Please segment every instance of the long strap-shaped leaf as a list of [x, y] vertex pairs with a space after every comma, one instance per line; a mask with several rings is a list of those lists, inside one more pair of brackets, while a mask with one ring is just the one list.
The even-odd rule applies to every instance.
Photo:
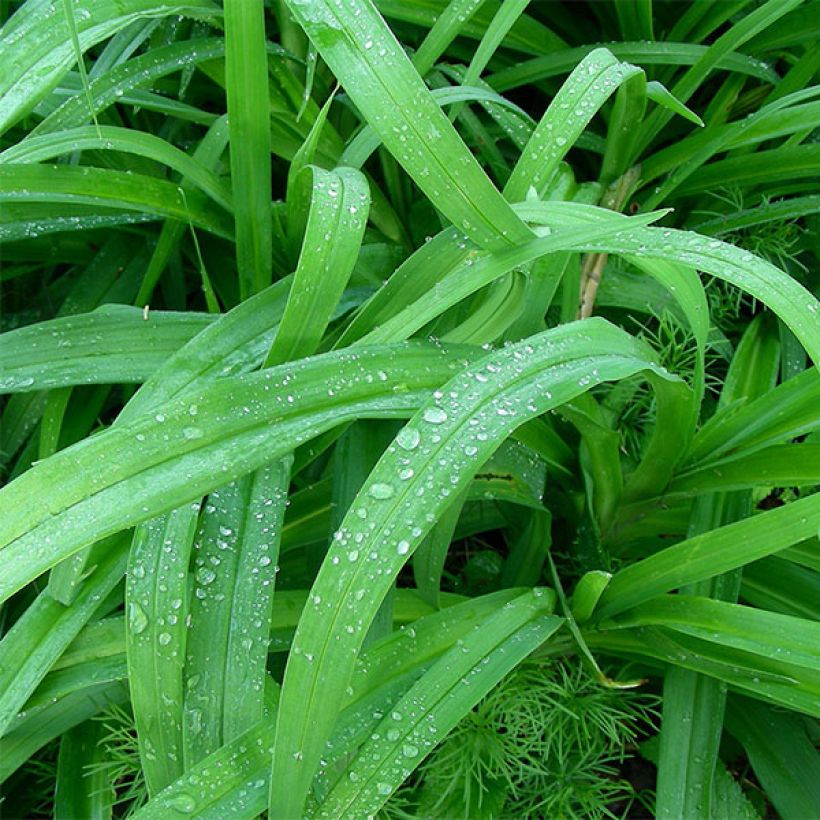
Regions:
[[[413, 343], [329, 354], [249, 375], [223, 378], [156, 407], [130, 421], [68, 448], [38, 464], [0, 490], [0, 546], [3, 565], [0, 594], [3, 599], [55, 563], [97, 539], [168, 511], [293, 450], [297, 444], [346, 421], [362, 416], [391, 417], [408, 415], [419, 405], [428, 391], [440, 385], [477, 353], [472, 349], [444, 350], [426, 344]], [[372, 378], [373, 371], [385, 373], [385, 380]]]
[[[63, 131], [86, 124], [92, 115], [119, 101], [129, 101], [129, 93], [134, 89], [148, 86], [161, 77], [204, 61], [216, 59], [224, 56], [224, 43], [221, 39], [210, 38], [181, 41], [154, 48], [89, 80], [88, 94], [76, 94], [68, 99], [34, 128], [23, 141], [49, 133]], [[197, 109], [180, 102], [168, 100], [168, 107], [183, 119], [197, 113]], [[206, 116], [206, 120], [217, 119], [215, 115]], [[91, 111], [87, 103], [91, 97]]]
[[599, 601], [597, 618], [606, 618], [625, 611], [664, 592], [732, 570], [758, 558], [767, 556], [815, 535], [820, 527], [820, 494], [813, 494], [793, 503], [693, 537], [666, 549], [624, 569], [615, 575]]
[[275, 577], [291, 460], [284, 458], [209, 494], [194, 557], [194, 585], [185, 661], [184, 760], [186, 769], [263, 719], [263, 695]]
[[132, 707], [137, 731], [142, 768], [150, 795], [157, 792], [183, 774], [183, 754], [181, 713], [184, 688], [182, 665], [187, 641], [188, 595], [188, 565], [200, 504], [195, 503], [148, 522], [136, 530], [130, 551], [125, 600], [127, 617], [126, 643]]
[[537, 189], [549, 179], [562, 159], [594, 115], [621, 83], [630, 77], [642, 73], [641, 69], [619, 61], [606, 49], [600, 48], [585, 56], [559, 90], [529, 140], [504, 189], [505, 195], [513, 202], [522, 201], [531, 185]]
[[357, 259], [366, 224], [370, 202], [366, 179], [360, 172], [347, 167], [330, 172], [309, 165], [301, 173], [299, 182], [294, 182], [293, 197], [304, 197], [302, 186], [309, 178], [311, 194], [304, 239], [290, 295], [276, 336], [267, 359], [267, 366], [313, 354], [316, 350], [345, 287]]
[[156, 161], [177, 172], [228, 211], [232, 208], [230, 194], [217, 175], [175, 146], [155, 135], [115, 126], [84, 126], [30, 138], [0, 153], [0, 164], [37, 163], [80, 150], [110, 150], [126, 152]]
[[226, 47], [225, 74], [231, 150], [230, 154], [232, 187], [235, 205], [236, 256], [240, 294], [243, 299], [261, 290], [272, 282], [271, 162], [271, 135], [269, 105], [267, 57], [265, 43], [264, 6], [262, 0], [224, 0]]
[[[687, 231], [659, 228], [636, 228], [609, 239], [584, 243], [583, 249], [649, 258], [654, 257], [676, 261], [711, 274], [740, 288], [770, 307], [794, 333], [820, 367], [820, 302], [808, 290], [778, 268], [760, 257], [722, 241]], [[577, 219], [599, 220], [601, 210], [573, 203], [557, 203], [527, 202], [516, 205], [516, 211], [529, 221], [554, 227], [578, 224]]]
[[[427, 667], [520, 596], [522, 590], [507, 589], [463, 601], [455, 606], [414, 619], [410, 628], [395, 631], [362, 652], [343, 702], [344, 709], [328, 749], [328, 759], [349, 754], [372, 732], [384, 712], [414, 683]], [[183, 817], [195, 812], [197, 817], [218, 819], [227, 816], [254, 816], [263, 810], [266, 801], [270, 775], [270, 760], [275, 728], [271, 719], [266, 719], [203, 760], [152, 800], [135, 815], [141, 820]], [[406, 620], [409, 589], [397, 590], [397, 612], [402, 622]], [[205, 795], [197, 787], [205, 770], [210, 772], [209, 787]], [[541, 595], [542, 612], [552, 606], [549, 597]], [[314, 606], [321, 605], [312, 598], [307, 604]]]
[[507, 203], [483, 171], [440, 108], [371, 0], [360, 0], [354, 8], [347, 9], [327, 0], [304, 4], [290, 0], [289, 7], [367, 121], [379, 134], [384, 144], [424, 192], [451, 221], [481, 248], [499, 248], [531, 238], [531, 232], [513, 213]]
[[123, 209], [153, 218], [165, 217], [191, 223], [224, 238], [232, 238], [233, 234], [228, 215], [196, 190], [187, 195], [174, 183], [151, 176], [83, 166], [15, 164], [5, 164], [0, 167], [0, 226], [15, 220], [14, 209], [5, 204], [26, 206], [46, 203], [51, 206], [64, 204], [74, 206], [90, 206], [103, 218], [110, 209]]
[[[532, 417], [574, 398], [602, 380], [619, 379], [648, 369], [668, 378], [663, 370], [649, 363], [653, 354], [622, 331], [599, 319], [565, 325], [488, 356], [453, 379], [429, 400], [397, 437], [369, 477], [338, 531], [312, 590], [326, 605], [305, 613], [296, 634], [285, 677], [281, 714], [289, 715], [278, 723], [272, 778], [271, 815], [279, 817], [299, 817], [326, 740], [338, 713], [337, 705], [352, 673], [354, 660], [381, 601], [399, 571], [443, 511], [468, 483], [477, 469], [512, 431]], [[451, 484], [434, 493], [427, 488], [440, 486], [445, 475]]]
[[0, 336], [0, 393], [40, 390], [75, 384], [136, 383], [145, 381], [173, 354], [214, 321], [208, 314], [175, 312], [153, 312], [146, 318], [142, 310], [121, 305], [108, 305], [90, 313], [58, 318], [17, 329]]

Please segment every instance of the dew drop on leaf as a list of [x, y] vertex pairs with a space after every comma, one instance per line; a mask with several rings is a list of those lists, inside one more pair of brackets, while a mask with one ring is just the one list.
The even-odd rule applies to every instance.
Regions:
[[180, 792], [167, 800], [166, 805], [170, 808], [183, 813], [190, 814], [196, 810], [197, 806], [196, 800], [189, 793]]
[[371, 497], [378, 500], [385, 500], [391, 498], [394, 494], [394, 488], [390, 484], [378, 482], [371, 485], [368, 492]]
[[148, 618], [142, 607], [138, 603], [132, 602], [129, 605], [129, 625], [130, 631], [134, 634], [139, 634], [143, 632], [148, 625]]
[[396, 442], [403, 450], [412, 450], [416, 448], [420, 441], [420, 432], [414, 428], [404, 427], [399, 432], [396, 438]]
[[423, 416], [424, 420], [432, 424], [441, 424], [445, 422], [448, 417], [447, 413], [441, 408], [434, 406], [424, 409]]

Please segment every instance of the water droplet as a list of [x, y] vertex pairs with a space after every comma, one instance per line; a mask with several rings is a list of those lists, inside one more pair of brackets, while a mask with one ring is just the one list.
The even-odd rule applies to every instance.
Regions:
[[159, 644], [163, 646], [167, 646], [172, 641], [172, 637], [168, 632], [164, 632], [159, 634], [158, 639]]
[[181, 792], [165, 800], [168, 807], [186, 814], [191, 814], [196, 810], [197, 806], [196, 800], [188, 793]]
[[410, 543], [406, 540], [403, 539], [398, 542], [397, 547], [397, 553], [400, 555], [405, 555], [409, 553], [410, 547]]
[[413, 450], [418, 446], [421, 437], [419, 432], [416, 428], [405, 427], [400, 431], [396, 437], [396, 442], [402, 449], [409, 450]]
[[145, 612], [141, 606], [134, 602], [129, 603], [129, 628], [133, 634], [139, 634], [143, 632], [148, 625], [148, 618]]
[[207, 567], [201, 567], [196, 573], [196, 578], [199, 583], [203, 585], [207, 585], [211, 583], [215, 580], [216, 576], [215, 572]]
[[190, 440], [199, 439], [203, 437], [204, 433], [201, 428], [193, 427], [185, 427], [182, 432], [183, 436], [186, 440]]
[[390, 484], [378, 482], [371, 485], [367, 493], [373, 498], [379, 500], [385, 500], [391, 498], [394, 494], [394, 488]]
[[390, 795], [392, 791], [390, 784], [385, 782], [378, 782], [376, 787], [378, 794], [383, 796]]
[[424, 409], [423, 416], [424, 420], [432, 424], [441, 424], [445, 422], [448, 417], [447, 413], [441, 408], [434, 406]]

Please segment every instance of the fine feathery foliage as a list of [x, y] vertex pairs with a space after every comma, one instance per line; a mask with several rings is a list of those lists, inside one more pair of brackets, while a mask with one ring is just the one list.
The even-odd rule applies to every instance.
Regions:
[[110, 818], [547, 818], [816, 817], [820, 803], [820, 320], [817, 228], [820, 223], [820, 16], [815, 0], [709, 2], [464, 0], [6, 0], [0, 3], [0, 806], [3, 817]]

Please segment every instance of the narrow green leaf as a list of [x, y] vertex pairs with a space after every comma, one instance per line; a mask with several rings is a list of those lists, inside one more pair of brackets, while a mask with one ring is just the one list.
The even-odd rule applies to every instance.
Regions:
[[127, 617], [126, 641], [131, 699], [138, 739], [141, 763], [149, 794], [155, 794], [183, 773], [182, 704], [184, 693], [182, 667], [188, 636], [188, 565], [200, 505], [196, 503], [138, 526], [130, 550], [125, 599]]
[[47, 591], [42, 592], [2, 638], [0, 648], [0, 733], [13, 726], [14, 718], [55, 661], [91, 618], [104, 598], [112, 591], [124, 573], [127, 552], [125, 548], [126, 540], [123, 536], [115, 536], [97, 548], [89, 577], [71, 606], [66, 607], [54, 600]]
[[268, 77], [263, 0], [225, 0], [226, 59], [225, 69], [231, 152], [231, 170], [235, 215], [236, 247], [240, 292], [243, 298], [261, 290], [272, 282], [272, 235], [270, 210], [271, 196], [271, 136], [268, 105]]
[[743, 698], [731, 698], [728, 712], [728, 728], [744, 747], [755, 774], [780, 815], [787, 820], [812, 817], [820, 800], [820, 756], [808, 737], [800, 720], [796, 717]]
[[616, 573], [600, 601], [597, 618], [606, 618], [625, 611], [660, 594], [690, 583], [720, 574], [795, 544], [816, 533], [820, 527], [820, 495], [811, 495], [793, 503], [693, 537], [653, 555]]

